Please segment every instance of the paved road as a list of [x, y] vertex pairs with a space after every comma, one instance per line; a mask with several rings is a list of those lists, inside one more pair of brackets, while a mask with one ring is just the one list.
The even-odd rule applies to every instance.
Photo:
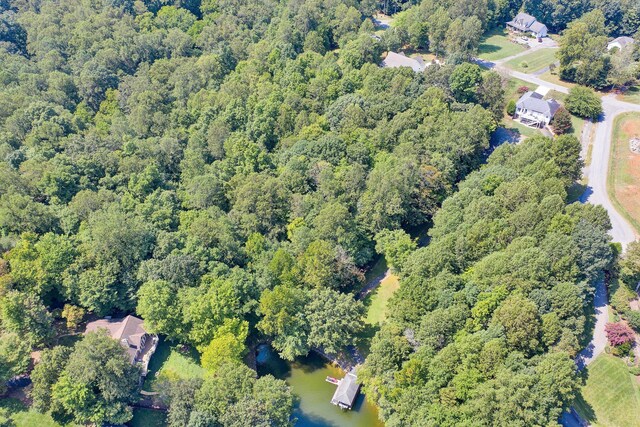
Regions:
[[[612, 95], [607, 95], [602, 98], [603, 112], [597, 123], [591, 158], [591, 163], [584, 171], [588, 183], [585, 191], [580, 198], [580, 202], [601, 205], [607, 210], [612, 224], [611, 234], [613, 241], [622, 243], [623, 251], [628, 244], [638, 238], [634, 230], [613, 206], [607, 195], [607, 180], [614, 119], [619, 114], [626, 112], [640, 112], [640, 106], [618, 100]], [[576, 358], [577, 369], [582, 369], [592, 362], [605, 349], [607, 342], [605, 331], [605, 326], [608, 321], [608, 305], [605, 282], [596, 283], [596, 291], [594, 297], [594, 304], [596, 320], [593, 337], [590, 343]], [[501, 65], [514, 57], [510, 57], [495, 63], [478, 60], [479, 64], [530, 83], [545, 86], [562, 93], [568, 93], [568, 89], [563, 86], [542, 80], [536, 76], [512, 70]], [[565, 413], [561, 419], [561, 423], [566, 427], [574, 427], [587, 425], [572, 408], [571, 412]], [[583, 138], [588, 137], [588, 132]]]

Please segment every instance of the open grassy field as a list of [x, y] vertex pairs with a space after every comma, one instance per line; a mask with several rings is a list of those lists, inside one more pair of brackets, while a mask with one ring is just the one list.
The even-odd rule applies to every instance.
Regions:
[[640, 427], [640, 385], [635, 377], [629, 373], [626, 365], [622, 360], [607, 354], [602, 354], [589, 365], [586, 371], [588, 377], [579, 397], [574, 401], [574, 406], [581, 416], [590, 422], [591, 426], [612, 427]]
[[388, 302], [391, 297], [399, 287], [399, 283], [398, 279], [395, 275], [391, 274], [384, 279], [376, 289], [367, 296], [364, 302], [367, 308], [367, 312], [366, 323], [373, 325], [381, 324], [385, 321], [388, 311]]
[[493, 61], [505, 58], [519, 53], [525, 50], [525, 47], [509, 40], [505, 29], [497, 29], [486, 34], [479, 45], [479, 58], [486, 60]]
[[629, 221], [636, 231], [640, 232], [640, 155], [629, 151], [629, 140], [634, 137], [640, 138], [640, 113], [627, 113], [616, 117], [614, 122], [613, 141], [609, 166], [607, 185], [608, 194], [617, 210]]
[[555, 56], [557, 49], [547, 48], [549, 49], [540, 49], [529, 54], [515, 58], [505, 63], [505, 65], [515, 70], [523, 72], [534, 72], [549, 66], [552, 63], [556, 61]]
[[149, 372], [145, 380], [143, 387], [144, 391], [156, 391], [156, 384], [163, 378], [173, 379], [202, 377], [204, 374], [204, 369], [200, 366], [198, 354], [195, 350], [191, 350], [183, 351], [176, 346], [172, 346], [165, 341], [161, 341], [149, 365]]

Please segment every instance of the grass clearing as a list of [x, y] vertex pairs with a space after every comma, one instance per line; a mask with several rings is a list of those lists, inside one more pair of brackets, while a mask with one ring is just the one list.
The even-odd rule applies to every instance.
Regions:
[[204, 377], [205, 370], [200, 366], [199, 355], [194, 349], [183, 350], [178, 346], [173, 346], [163, 340], [158, 346], [156, 351], [151, 359], [149, 366], [149, 372], [145, 380], [143, 387], [144, 391], [157, 391], [156, 383], [164, 379], [185, 379], [189, 378]]
[[622, 360], [607, 354], [601, 354], [586, 368], [587, 378], [586, 383], [582, 389], [580, 394], [574, 403], [574, 406], [581, 416], [594, 426], [611, 427], [640, 427], [640, 385], [635, 377], [629, 373], [628, 368]]
[[478, 49], [480, 58], [484, 60], [494, 61], [515, 55], [526, 50], [525, 47], [510, 40], [509, 40], [507, 31], [504, 29], [498, 29], [487, 33], [481, 42]]
[[12, 426], [19, 427], [75, 427], [75, 424], [69, 424], [65, 426], [58, 423], [48, 414], [43, 414], [28, 408], [18, 399], [10, 398], [0, 399], [0, 407], [7, 410], [10, 418], [13, 422]]
[[367, 309], [367, 314], [365, 322], [372, 325], [382, 324], [386, 319], [388, 311], [388, 302], [391, 297], [399, 287], [399, 282], [398, 277], [392, 274], [390, 274], [383, 279], [378, 287], [366, 297], [364, 302]]
[[557, 49], [547, 48], [543, 48], [535, 51], [529, 54], [508, 61], [505, 65], [515, 70], [523, 72], [534, 72], [543, 69], [556, 61], [555, 56]]
[[614, 119], [613, 142], [610, 156], [607, 184], [607, 189], [609, 197], [616, 208], [633, 227], [636, 231], [640, 233], [640, 187], [640, 154], [631, 152], [629, 148], [629, 140], [634, 137], [640, 137], [640, 113], [624, 113]]
[[130, 427], [152, 427], [150, 426], [159, 427], [166, 426], [166, 413], [162, 411], [155, 410], [144, 408], [135, 408], [133, 412], [133, 419], [126, 424]]

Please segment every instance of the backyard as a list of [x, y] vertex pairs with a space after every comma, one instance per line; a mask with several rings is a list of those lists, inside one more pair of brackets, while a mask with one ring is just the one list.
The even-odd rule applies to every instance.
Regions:
[[557, 49], [548, 48], [546, 49], [540, 49], [526, 55], [515, 58], [505, 63], [505, 65], [517, 71], [530, 73], [541, 70], [547, 67], [552, 63], [556, 62], [555, 54]]
[[591, 363], [586, 370], [587, 380], [574, 404], [579, 414], [593, 426], [612, 427], [640, 427], [640, 386], [637, 378], [630, 374], [624, 361], [608, 354], [602, 354]]
[[[19, 427], [62, 427], [62, 425], [54, 421], [49, 414], [43, 414], [28, 408], [19, 400], [11, 398], [4, 399], [0, 399], [0, 408], [6, 410], [8, 416], [14, 423], [9, 425]], [[71, 424], [66, 426], [67, 427], [75, 426], [75, 424]], [[2, 419], [0, 416], [0, 422]]]
[[165, 379], [181, 379], [200, 377], [204, 376], [204, 369], [200, 366], [197, 352], [194, 350], [171, 345], [165, 341], [161, 341], [154, 355], [151, 359], [149, 366], [149, 372], [142, 388], [146, 391], [158, 391], [157, 383]]
[[614, 123], [613, 140], [607, 184], [607, 190], [610, 198], [616, 208], [639, 233], [640, 231], [640, 186], [640, 154], [634, 153], [629, 149], [629, 139], [636, 137], [640, 138], [640, 113], [627, 113], [616, 117]]
[[526, 48], [521, 45], [509, 40], [506, 30], [502, 29], [497, 29], [486, 34], [479, 46], [479, 57], [484, 60], [495, 61], [523, 52]]

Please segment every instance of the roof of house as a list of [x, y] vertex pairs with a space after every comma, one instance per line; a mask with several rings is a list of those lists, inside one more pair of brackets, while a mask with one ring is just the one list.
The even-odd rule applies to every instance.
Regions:
[[526, 31], [530, 29], [528, 28], [537, 21], [533, 16], [525, 13], [521, 12], [516, 15], [516, 16], [513, 20], [508, 22], [508, 24], [522, 31]]
[[93, 332], [101, 329], [105, 329], [113, 339], [117, 340], [126, 348], [131, 360], [134, 361], [137, 351], [142, 347], [142, 339], [144, 335], [148, 334], [143, 325], [143, 320], [134, 316], [129, 315], [124, 318], [116, 319], [101, 319], [87, 324], [85, 333]]
[[408, 57], [403, 53], [388, 52], [386, 57], [381, 64], [385, 67], [393, 68], [402, 67], [408, 67], [412, 68], [416, 72], [422, 72], [425, 68], [425, 64], [422, 58], [418, 56], [414, 58]]
[[611, 49], [613, 44], [619, 44], [621, 48], [623, 48], [630, 44], [634, 44], [634, 39], [631, 37], [625, 36], [621, 36], [613, 40], [608, 43], [608, 48]]
[[543, 95], [539, 93], [531, 91], [527, 91], [517, 102], [516, 105], [517, 107], [540, 113], [552, 118], [560, 107], [559, 103], [553, 99], [545, 100]]
[[530, 25], [529, 30], [534, 32], [536, 33], [540, 33], [544, 31], [547, 31], [547, 29], [546, 25], [536, 21]]
[[340, 381], [335, 392], [333, 397], [331, 401], [335, 406], [340, 404], [348, 406], [349, 408], [352, 407], [360, 387], [360, 385], [357, 381], [357, 377], [354, 373], [350, 372]]

